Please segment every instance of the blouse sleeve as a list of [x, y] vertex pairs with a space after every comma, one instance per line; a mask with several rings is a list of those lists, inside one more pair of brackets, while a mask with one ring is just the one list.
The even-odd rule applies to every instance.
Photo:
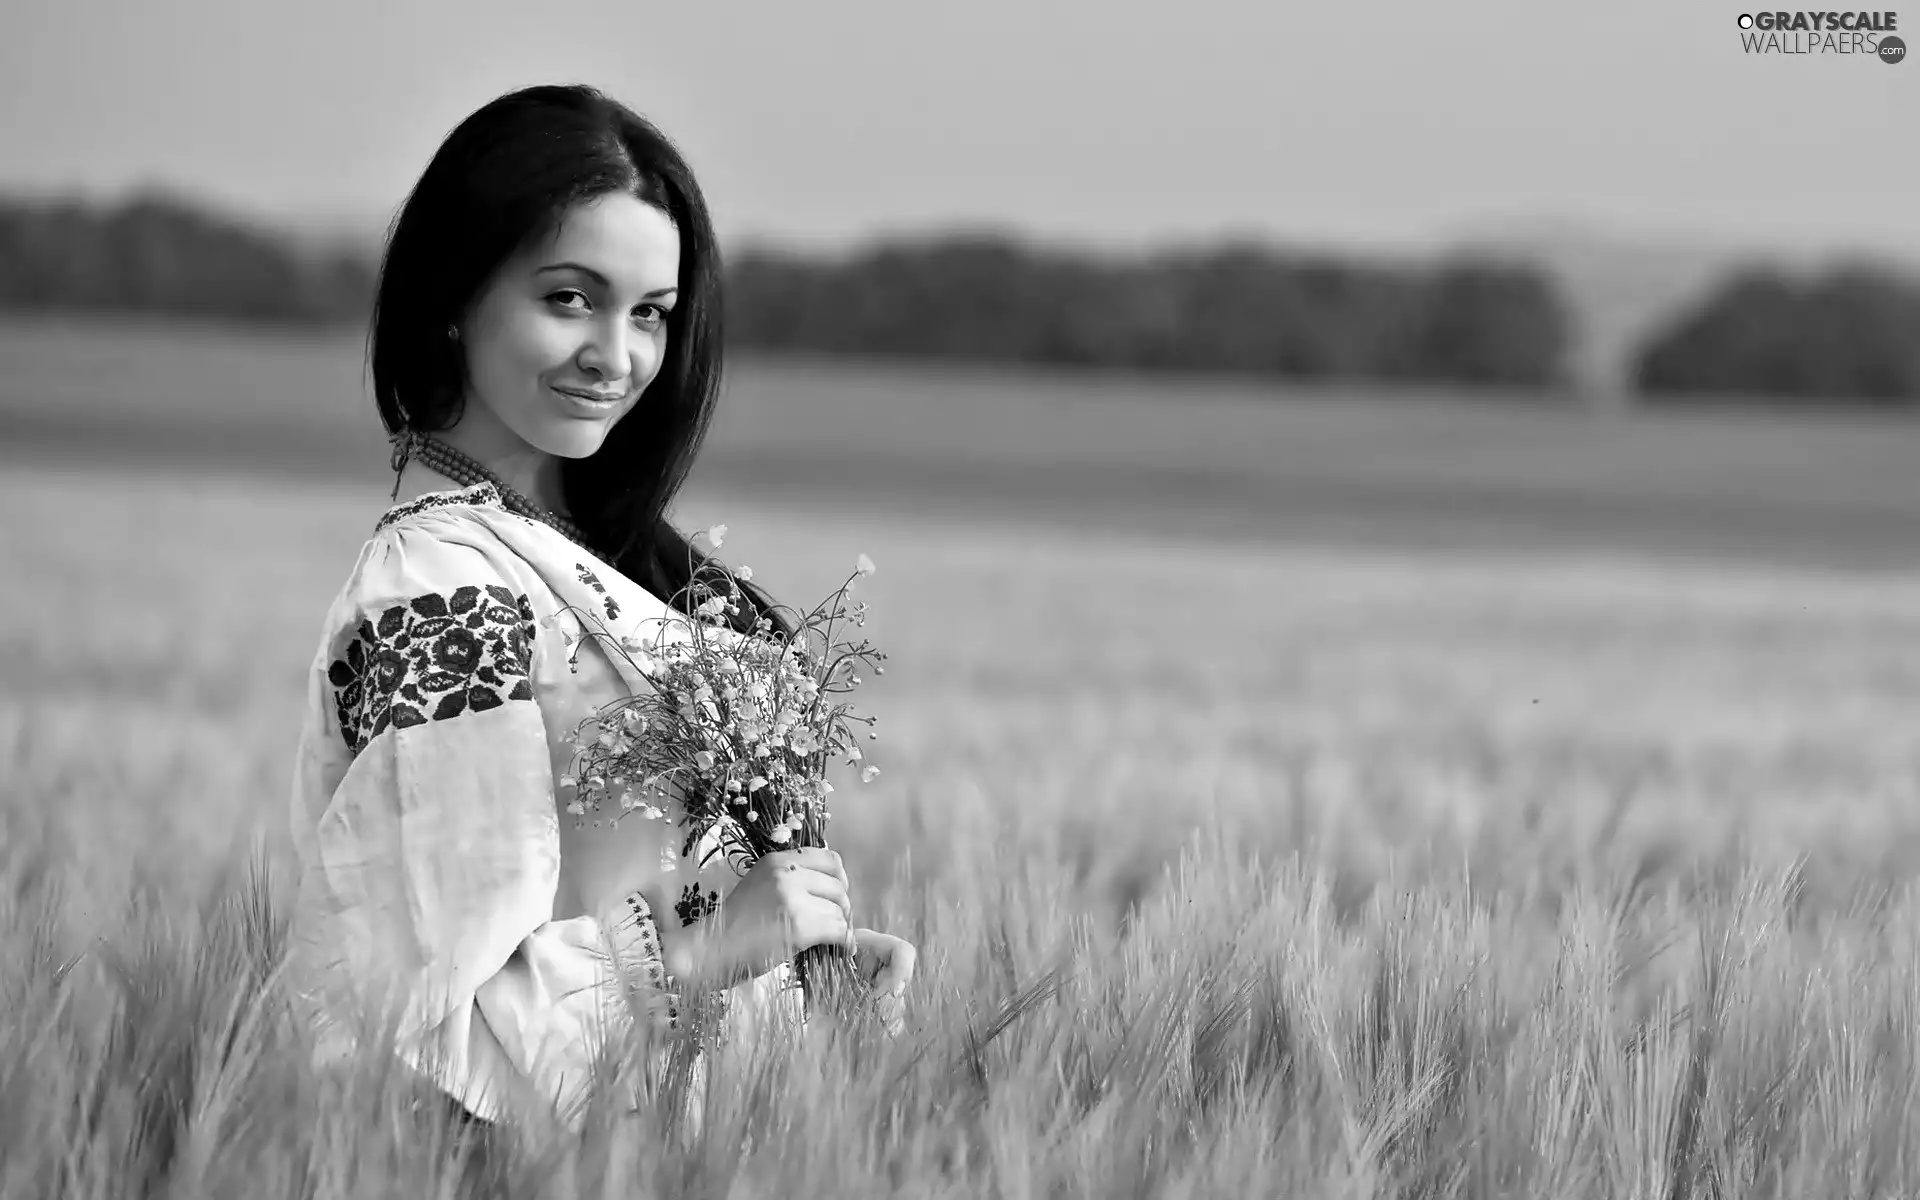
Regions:
[[[351, 629], [312, 683], [318, 712], [305, 731], [297, 786], [320, 811], [309, 829], [293, 945], [295, 979], [314, 1006], [315, 1027], [343, 1053], [352, 1053], [352, 1013], [398, 1019], [398, 1055], [482, 1116], [498, 1117], [509, 1093], [527, 1091], [575, 1116], [602, 1042], [632, 1026], [620, 982], [658, 958], [650, 915], [637, 909], [608, 929], [591, 917], [552, 921], [559, 870], [559, 840], [547, 730], [534, 691], [536, 657], [544, 652], [529, 593], [540, 596], [538, 578], [506, 552], [395, 529], [372, 545], [338, 611]], [[316, 800], [328, 741], [351, 756], [329, 792]]]

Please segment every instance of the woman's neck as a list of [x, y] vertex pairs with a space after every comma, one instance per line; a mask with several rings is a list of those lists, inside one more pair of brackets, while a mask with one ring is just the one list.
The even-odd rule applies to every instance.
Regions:
[[431, 435], [467, 455], [495, 474], [508, 486], [533, 503], [562, 516], [570, 516], [565, 506], [561, 485], [561, 462], [559, 458], [530, 446], [483, 406], [469, 402], [461, 419], [453, 428]]

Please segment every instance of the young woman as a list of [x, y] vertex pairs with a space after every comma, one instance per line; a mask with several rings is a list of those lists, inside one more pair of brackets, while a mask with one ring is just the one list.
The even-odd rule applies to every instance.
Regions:
[[[665, 820], [580, 828], [564, 810], [575, 726], [643, 681], [593, 637], [572, 647], [573, 623], [548, 620], [570, 604], [595, 614], [611, 636], [653, 638], [689, 571], [689, 542], [663, 517], [701, 445], [715, 402], [721, 362], [719, 262], [709, 216], [688, 165], [660, 132], [629, 110], [587, 87], [536, 87], [498, 98], [461, 123], [437, 152], [392, 227], [369, 341], [375, 400], [395, 447], [396, 488], [327, 615], [312, 670], [292, 803], [302, 869], [286, 971], [325, 1064], [367, 1053], [365, 1017], [398, 1018], [397, 1056], [479, 1119], [502, 1120], [527, 1097], [577, 1114], [593, 1056], [640, 1011], [676, 1021], [675, 997], [724, 995], [733, 1025], [791, 1001], [786, 962], [803, 947], [849, 943], [891, 1021], [914, 969], [914, 947], [896, 937], [852, 926], [847, 876], [836, 853], [812, 848], [768, 855], [738, 878], [720, 855], [702, 868]], [[736, 628], [779, 614], [751, 584]]]

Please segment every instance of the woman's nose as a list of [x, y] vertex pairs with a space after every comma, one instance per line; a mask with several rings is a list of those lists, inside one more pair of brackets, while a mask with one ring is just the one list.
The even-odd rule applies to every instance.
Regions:
[[629, 356], [626, 331], [618, 323], [608, 326], [597, 326], [582, 348], [578, 358], [581, 368], [607, 380], [624, 379], [629, 372]]

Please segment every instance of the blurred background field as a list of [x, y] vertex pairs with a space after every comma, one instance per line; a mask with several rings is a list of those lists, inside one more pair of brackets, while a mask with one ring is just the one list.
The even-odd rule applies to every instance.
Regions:
[[[1920, 425], [1886, 409], [1731, 408], [1597, 411], [1549, 391], [1493, 395], [1467, 388], [1139, 374], [955, 363], [911, 364], [748, 352], [738, 355], [695, 486], [743, 496], [891, 506], [1045, 525], [1283, 540], [1723, 556], [1900, 570], [1920, 551]], [[62, 462], [155, 474], [212, 470], [259, 479], [350, 477], [375, 486], [386, 469], [384, 437], [367, 396], [362, 342], [355, 332], [290, 333], [56, 315], [0, 321], [0, 461]]]
[[[1164, 532], [702, 486], [683, 498], [684, 521], [729, 523], [728, 551], [785, 595], [822, 594], [863, 551], [881, 566], [862, 586], [890, 671], [862, 688], [881, 720], [875, 784], [841, 780], [835, 826], [866, 921], [913, 936], [924, 948], [909, 1038], [878, 1058], [778, 1059], [769, 1094], [730, 1074], [703, 1135], [648, 1115], [609, 1142], [534, 1141], [513, 1152], [509, 1195], [672, 1194], [688, 1180], [741, 1194], [922, 1189], [928, 1194], [1214, 1194], [1272, 1187], [1299, 1194], [1582, 1195], [1711, 1195], [1903, 1194], [1913, 1115], [1911, 877], [1920, 858], [1915, 575], [1458, 544], [1418, 547], [1214, 535], [1204, 518]], [[235, 874], [264, 836], [278, 896], [292, 731], [318, 617], [385, 499], [372, 480], [11, 461], [1, 476], [0, 607], [0, 944], [11, 964], [0, 1056], [0, 1194], [121, 1194], [149, 1186], [202, 1194], [421, 1195], [448, 1178], [444, 1127], [398, 1120], [377, 1062], [344, 1094], [302, 1075], [298, 1031], [226, 1016], [258, 993], [275, 918], [247, 916]]]
[[[886, 568], [870, 585], [876, 636], [899, 660], [872, 700], [895, 723], [887, 802], [846, 828], [909, 819], [936, 844], [961, 789], [1032, 814], [1022, 797], [1044, 796], [1087, 853], [1160, 863], [1205, 815], [1247, 825], [1257, 844], [1295, 829], [1280, 800], [1304, 756], [1368, 776], [1362, 795], [1467, 788], [1414, 821], [1329, 807], [1363, 853], [1469, 827], [1496, 845], [1541, 821], [1599, 820], [1593, 787], [1665, 788], [1633, 802], [1663, 847], [1724, 846], [1737, 836], [1898, 874], [1907, 859], [1898, 791], [1911, 785], [1912, 737], [1900, 713], [1920, 687], [1909, 649], [1920, 534], [1920, 427], [1886, 415], [1607, 413], [1470, 394], [852, 363], [749, 355], [736, 363], [712, 441], [676, 511], [683, 525], [729, 524], [729, 555], [795, 599], [823, 594], [861, 550]], [[295, 709], [319, 614], [384, 504], [385, 447], [364, 392], [357, 339], [59, 319], [11, 322], [0, 331], [9, 635], [4, 673], [17, 781], [8, 820], [101, 823], [126, 786], [149, 796], [131, 807], [199, 839], [280, 817]], [[1537, 776], [1533, 812], [1475, 812], [1481, 802], [1518, 803], [1503, 781]], [[85, 805], [29, 803], [49, 785]], [[98, 719], [131, 735], [93, 745]], [[1167, 823], [1124, 819], [1161, 807]]]
[[[1304, 797], [1361, 863], [1452, 842], [1500, 854], [1578, 856], [1567, 829], [1624, 820], [1619, 834], [1657, 854], [1745, 848], [1830, 861], [1834, 889], [1909, 870], [1916, 732], [1906, 713], [1920, 691], [1913, 573], [1775, 567], [1483, 547], [1339, 547], [1215, 534], [1203, 518], [1157, 533], [802, 497], [767, 498], [711, 484], [693, 488], [679, 506], [688, 524], [728, 523], [730, 558], [795, 600], [825, 594], [861, 551], [883, 566], [864, 586], [873, 638], [895, 657], [887, 676], [863, 688], [883, 720], [887, 783], [851, 790], [845, 836], [862, 846], [914, 845], [935, 876], [955, 819], [993, 814], [1059, 823], [1075, 854], [1103, 859], [1102, 872], [1168, 860], [1185, 835], [1213, 817], [1269, 849], [1289, 849]], [[69, 852], [109, 856], [116, 879], [136, 853], [190, 880], [251, 823], [282, 821], [293, 726], [321, 612], [386, 499], [361, 480], [138, 471], [13, 462], [4, 474], [9, 837], [13, 853], [34, 843], [25, 830], [65, 830]], [[1108, 874], [1086, 903], [1114, 900]]]

